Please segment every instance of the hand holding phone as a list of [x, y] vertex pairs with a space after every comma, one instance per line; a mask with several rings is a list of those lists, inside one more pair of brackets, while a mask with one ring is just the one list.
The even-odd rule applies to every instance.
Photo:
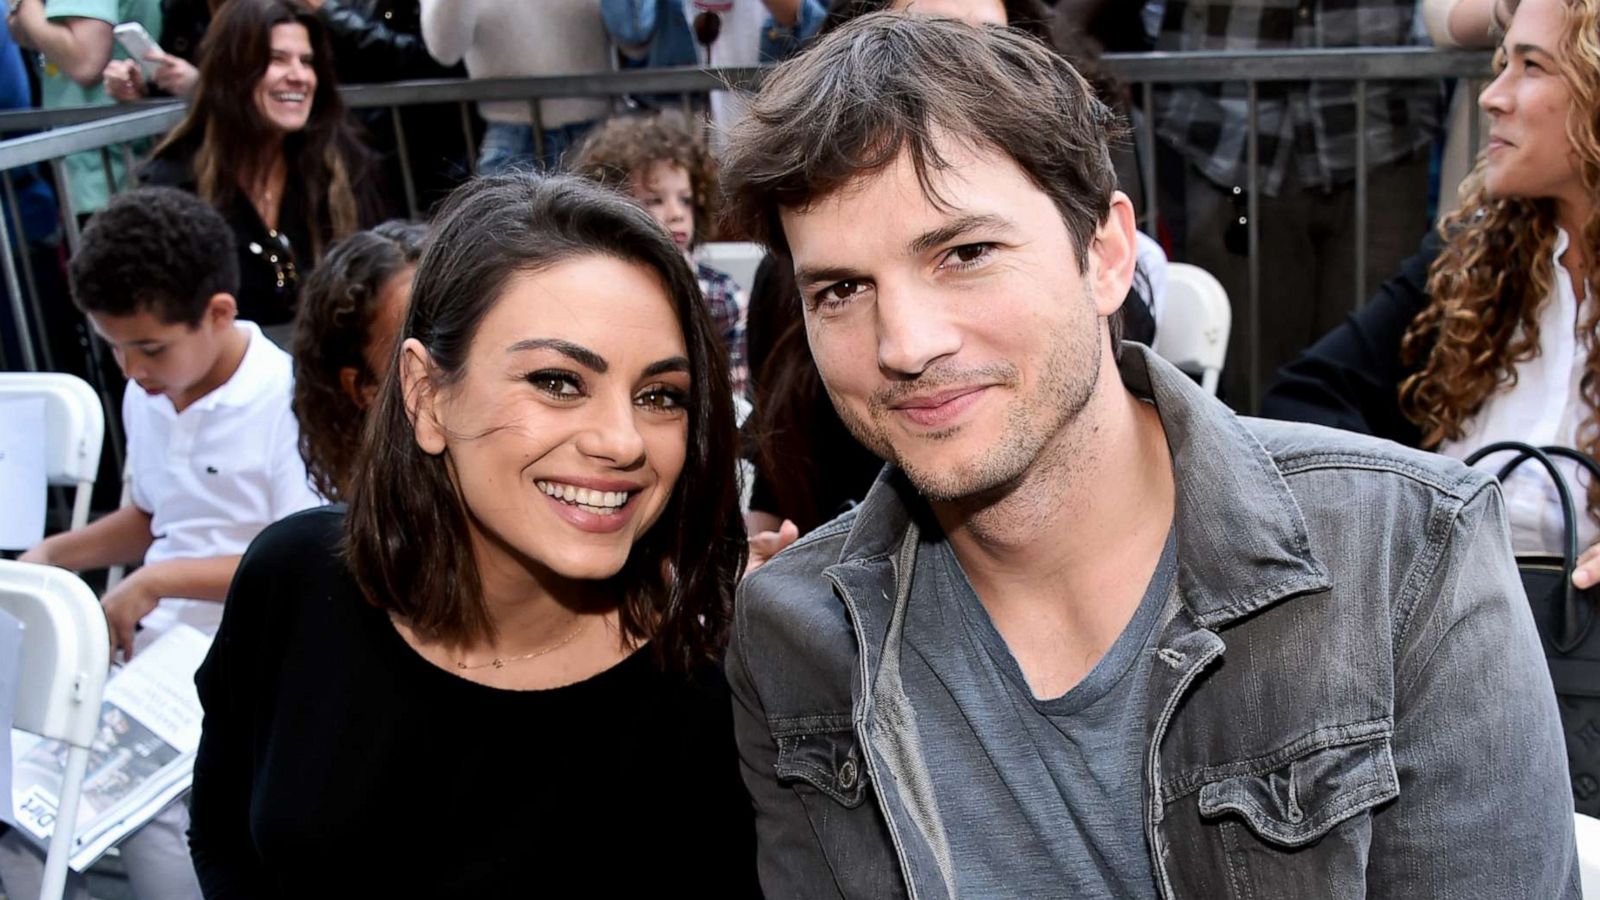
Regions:
[[139, 22], [128, 22], [114, 26], [114, 36], [117, 42], [131, 58], [138, 63], [147, 81], [154, 80], [162, 58], [166, 55]]

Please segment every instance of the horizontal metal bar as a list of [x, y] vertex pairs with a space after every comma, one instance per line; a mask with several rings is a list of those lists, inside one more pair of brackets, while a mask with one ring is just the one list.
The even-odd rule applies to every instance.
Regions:
[[147, 109], [180, 106], [180, 101], [168, 99], [157, 101], [142, 101], [137, 103], [63, 107], [46, 109], [11, 110], [0, 112], [0, 133], [11, 133], [42, 130], [97, 121]]
[[1492, 54], [1480, 51], [1440, 50], [1423, 47], [1346, 49], [1344, 48], [1239, 52], [1203, 51], [1175, 53], [1108, 54], [1102, 59], [1107, 69], [1118, 78], [1129, 83], [1256, 81], [1424, 79], [1485, 76], [1491, 73]]
[[[1323, 49], [1287, 51], [1108, 54], [1104, 61], [1116, 76], [1128, 83], [1318, 80], [1476, 78], [1491, 75], [1490, 54], [1476, 51], [1443, 51], [1422, 47], [1403, 48]], [[695, 68], [681, 67], [519, 78], [429, 80], [345, 86], [341, 91], [348, 106], [360, 108], [477, 101], [518, 101], [554, 97], [601, 97], [632, 93], [688, 93], [733, 87], [756, 88], [767, 71], [764, 67]], [[0, 133], [57, 126], [54, 132], [0, 142], [0, 168], [9, 168], [127, 140], [163, 134], [181, 119], [184, 107], [174, 101], [0, 113]]]
[[691, 66], [518, 78], [497, 78], [472, 80], [448, 79], [345, 86], [341, 91], [346, 104], [357, 108], [469, 101], [526, 101], [532, 99], [558, 97], [605, 97], [633, 93], [665, 94], [734, 88], [749, 89], [757, 88], [766, 71], [765, 67], [734, 67], [709, 69]]
[[108, 120], [72, 126], [0, 142], [0, 170], [60, 158], [74, 153], [96, 149], [112, 144], [165, 134], [181, 121], [185, 111], [182, 106], [172, 105], [125, 114]]

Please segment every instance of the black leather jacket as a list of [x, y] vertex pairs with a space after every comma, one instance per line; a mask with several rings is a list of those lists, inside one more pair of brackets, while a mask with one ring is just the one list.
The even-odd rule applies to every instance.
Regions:
[[334, 46], [338, 73], [342, 83], [362, 83], [431, 78], [465, 77], [461, 67], [445, 67], [436, 62], [428, 52], [421, 37], [419, 3], [401, 0], [326, 0], [318, 15], [328, 29]]

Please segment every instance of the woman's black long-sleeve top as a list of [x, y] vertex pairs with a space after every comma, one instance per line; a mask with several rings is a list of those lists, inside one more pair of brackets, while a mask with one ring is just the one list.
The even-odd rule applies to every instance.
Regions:
[[1293, 361], [1283, 366], [1265, 395], [1260, 412], [1266, 418], [1313, 423], [1381, 437], [1417, 447], [1421, 436], [1417, 427], [1400, 411], [1399, 386], [1415, 370], [1401, 360], [1401, 346], [1406, 330], [1431, 301], [1426, 291], [1429, 269], [1442, 250], [1442, 239], [1430, 230], [1416, 254], [1403, 262], [1398, 272], [1381, 286], [1376, 295], [1339, 327], [1328, 333]]
[[337, 551], [344, 513], [326, 507], [293, 516], [264, 530], [241, 561], [213, 648], [195, 678], [205, 714], [193, 785], [191, 844], [196, 869], [207, 897], [751, 896], [755, 891], [753, 814], [738, 773], [729, 690], [716, 665], [684, 675], [658, 670], [647, 648], [585, 681], [547, 691], [501, 691], [459, 677], [424, 660], [397, 633], [385, 612], [367, 603]]

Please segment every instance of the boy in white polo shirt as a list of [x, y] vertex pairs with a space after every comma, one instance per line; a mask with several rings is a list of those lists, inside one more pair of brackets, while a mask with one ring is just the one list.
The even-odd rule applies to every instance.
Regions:
[[[166, 188], [149, 188], [121, 193], [90, 221], [70, 268], [73, 299], [109, 346], [128, 381], [123, 404], [133, 502], [80, 529], [52, 536], [25, 553], [23, 560], [82, 570], [142, 561], [143, 565], [102, 598], [115, 652], [129, 656], [179, 621], [214, 634], [238, 560], [256, 534], [275, 520], [322, 502], [310, 487], [298, 447], [298, 427], [291, 411], [292, 359], [264, 337], [254, 323], [235, 320], [239, 272], [229, 227], [209, 204], [190, 194]], [[143, 900], [199, 896], [186, 845], [187, 811], [179, 801], [122, 843], [123, 855], [135, 893]], [[20, 838], [13, 834], [0, 843], [0, 875], [18, 882], [28, 876], [17, 867]]]

